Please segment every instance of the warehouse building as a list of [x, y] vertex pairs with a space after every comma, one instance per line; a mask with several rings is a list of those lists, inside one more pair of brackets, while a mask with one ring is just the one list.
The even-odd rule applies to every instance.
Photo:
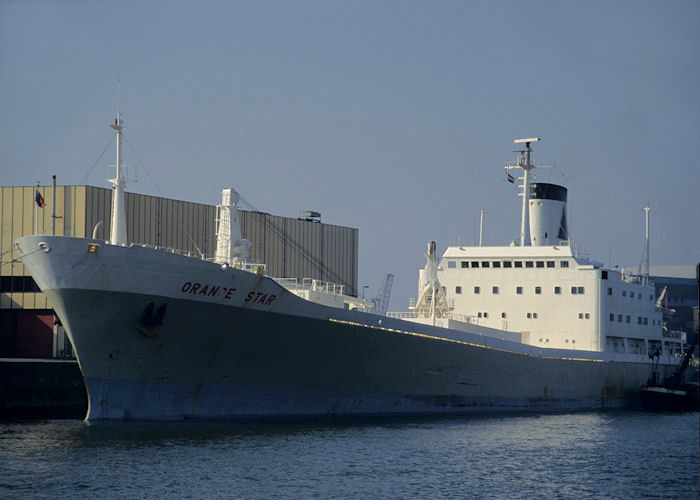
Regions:
[[[0, 187], [0, 249], [2, 253], [0, 264], [0, 357], [72, 357], [72, 349], [50, 304], [21, 263], [13, 259], [12, 247], [14, 239], [27, 234], [50, 234], [108, 239], [110, 233], [111, 189], [80, 185], [55, 187], [55, 205], [52, 187], [41, 187], [39, 202], [35, 186], [13, 187]], [[242, 236], [252, 242], [251, 259], [266, 264], [269, 276], [291, 278], [310, 278], [344, 285], [346, 295], [357, 296], [358, 280], [358, 229], [320, 223], [318, 218], [299, 219], [276, 216], [260, 212], [240, 210]], [[127, 235], [128, 243], [139, 243], [174, 249], [209, 259], [216, 250], [217, 206], [126, 192]]]

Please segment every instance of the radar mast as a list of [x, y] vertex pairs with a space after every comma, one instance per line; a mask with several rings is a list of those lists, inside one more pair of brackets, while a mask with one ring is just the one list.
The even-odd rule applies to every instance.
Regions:
[[520, 155], [517, 164], [506, 164], [506, 170], [519, 169], [523, 170], [523, 176], [519, 178], [523, 180], [522, 187], [522, 210], [521, 219], [520, 246], [530, 246], [531, 244], [529, 221], [529, 214], [530, 184], [531, 180], [529, 172], [535, 168], [552, 168], [552, 166], [537, 166], [532, 163], [531, 158], [531, 148], [530, 143], [539, 141], [542, 139], [536, 138], [527, 138], [514, 140], [515, 145], [525, 143], [525, 150], [516, 150]]

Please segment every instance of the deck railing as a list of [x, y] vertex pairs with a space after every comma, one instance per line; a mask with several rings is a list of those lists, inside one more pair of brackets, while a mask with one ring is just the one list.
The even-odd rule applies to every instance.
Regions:
[[307, 290], [316, 291], [337, 295], [344, 295], [345, 290], [345, 286], [335, 283], [309, 278], [274, 278], [277, 283], [291, 291]]
[[[136, 246], [175, 254], [192, 258], [195, 258], [212, 262], [216, 259], [216, 255], [205, 254], [198, 251], [185, 250], [156, 245], [137, 243], [132, 243], [131, 246]], [[233, 262], [230, 266], [239, 269], [254, 273], [261, 273], [265, 274], [267, 268], [266, 264], [251, 260]]]

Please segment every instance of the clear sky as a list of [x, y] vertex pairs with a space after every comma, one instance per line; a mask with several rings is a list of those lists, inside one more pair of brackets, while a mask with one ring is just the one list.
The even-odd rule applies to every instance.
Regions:
[[695, 0], [643, 1], [190, 1], [34, 1], [0, 1], [0, 185], [49, 184], [53, 173], [61, 184], [87, 184], [106, 187], [107, 166], [115, 161], [113, 148], [99, 159], [113, 132], [108, 126], [115, 116], [117, 80], [121, 80], [121, 109], [130, 146], [125, 148], [125, 162], [139, 167], [140, 183], [128, 185], [129, 190], [216, 205], [222, 187], [234, 187], [259, 210], [294, 218], [307, 208], [322, 212], [324, 222], [360, 229], [359, 285], [369, 285], [368, 297], [375, 295], [385, 272], [396, 274], [390, 310], [404, 310], [416, 293], [417, 269], [423, 266], [426, 241], [436, 239], [440, 253], [451, 243], [473, 244], [478, 233], [478, 210], [486, 210], [485, 244], [505, 244], [519, 236], [520, 203], [515, 185], [506, 183], [503, 164], [515, 158], [513, 139], [536, 136], [535, 160], [558, 168], [539, 172], [539, 179], [568, 187], [570, 234], [596, 259], [606, 264], [639, 265], [644, 247], [644, 204], [651, 202], [651, 264], [692, 264], [700, 260], [700, 167], [700, 2]]

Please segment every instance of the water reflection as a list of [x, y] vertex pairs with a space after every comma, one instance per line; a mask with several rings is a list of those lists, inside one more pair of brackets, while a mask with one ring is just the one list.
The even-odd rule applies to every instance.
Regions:
[[30, 494], [85, 496], [147, 496], [154, 493], [184, 496], [230, 496], [233, 490], [246, 497], [297, 496], [463, 496], [477, 493], [481, 496], [621, 496], [659, 494], [666, 496], [698, 487], [698, 414], [650, 414], [630, 412], [596, 412], [567, 414], [484, 416], [434, 419], [424, 418], [342, 420], [306, 423], [201, 421], [157, 422], [90, 422], [64, 420], [0, 423], [0, 496], [8, 492], [22, 496]]

